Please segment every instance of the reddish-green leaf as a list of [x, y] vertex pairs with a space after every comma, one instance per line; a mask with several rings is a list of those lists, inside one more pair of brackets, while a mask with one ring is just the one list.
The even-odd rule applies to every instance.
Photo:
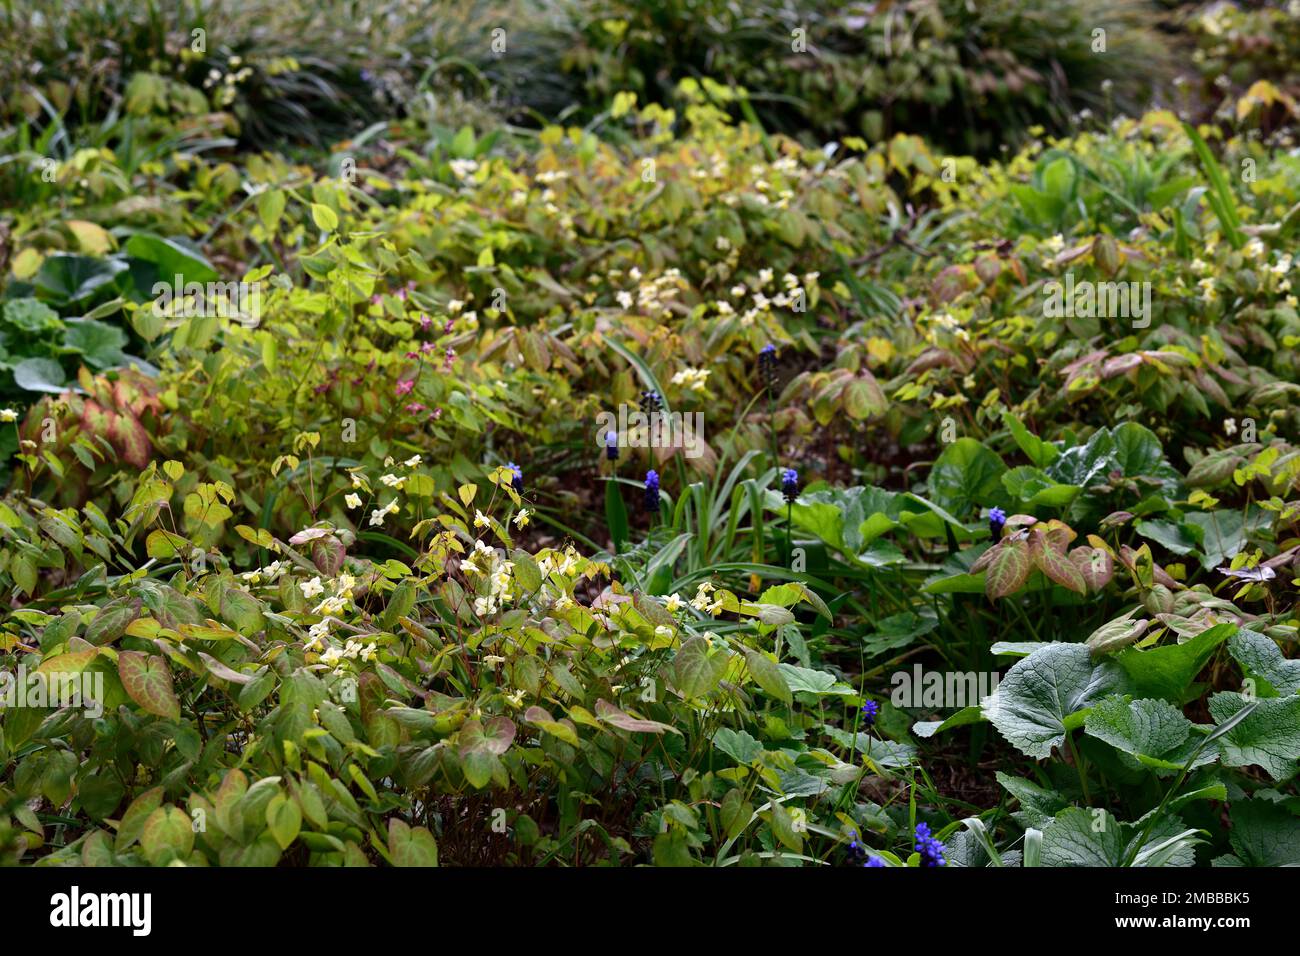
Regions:
[[147, 712], [174, 720], [180, 717], [179, 701], [175, 693], [168, 663], [163, 657], [132, 651], [124, 651], [119, 654], [118, 662], [119, 672], [124, 687], [131, 698]]
[[986, 594], [991, 599], [997, 599], [1013, 593], [1023, 586], [1031, 570], [1031, 563], [1026, 543], [1022, 540], [1014, 540], [1007, 539], [993, 549], [994, 553], [987, 565], [987, 573], [985, 583]]

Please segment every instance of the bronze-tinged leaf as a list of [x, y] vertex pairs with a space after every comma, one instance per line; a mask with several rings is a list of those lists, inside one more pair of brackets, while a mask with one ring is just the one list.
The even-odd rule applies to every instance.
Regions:
[[129, 696], [146, 712], [176, 721], [180, 716], [179, 702], [174, 690], [169, 666], [165, 658], [134, 651], [121, 651], [118, 656], [118, 666], [123, 685]]
[[843, 395], [844, 407], [849, 416], [855, 420], [862, 420], [882, 414], [888, 410], [888, 402], [880, 386], [874, 376], [864, 368], [858, 375], [845, 389]]
[[986, 596], [995, 600], [1013, 593], [1023, 586], [1029, 575], [1031, 568], [1028, 546], [1024, 540], [1015, 540], [1007, 539], [993, 550], [997, 552], [988, 564], [985, 585]]
[[1081, 594], [1087, 593], [1087, 585], [1084, 577], [1076, 565], [1043, 534], [1032, 533], [1029, 542], [1029, 551], [1035, 565], [1051, 580], [1069, 589]]
[[996, 544], [984, 552], [970, 567], [970, 573], [977, 574], [986, 569], [993, 559], [999, 549], [1000, 544]]
[[142, 599], [134, 597], [121, 597], [104, 604], [87, 627], [83, 637], [87, 642], [98, 647], [109, 644], [118, 639], [126, 629], [142, 612]]
[[1114, 560], [1108, 551], [1088, 546], [1081, 546], [1073, 549], [1069, 556], [1071, 561], [1080, 572], [1089, 590], [1100, 591], [1110, 582], [1114, 573]]
[[96, 402], [88, 399], [84, 403], [81, 418], [82, 429], [88, 434], [103, 437], [108, 436], [114, 413], [104, 408]]
[[601, 720], [621, 729], [636, 732], [661, 733], [668, 731], [681, 734], [678, 730], [670, 725], [660, 722], [632, 717], [604, 699], [598, 699], [595, 706], [595, 714]]
[[129, 412], [114, 414], [110, 420], [108, 437], [125, 462], [138, 469], [143, 469], [148, 465], [152, 452], [152, 447], [147, 433], [142, 424]]

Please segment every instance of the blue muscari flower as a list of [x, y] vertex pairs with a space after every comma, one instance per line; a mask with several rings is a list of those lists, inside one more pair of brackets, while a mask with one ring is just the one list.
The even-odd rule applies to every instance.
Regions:
[[776, 385], [776, 367], [777, 351], [774, 344], [768, 343], [759, 351], [759, 369], [764, 383], [769, 390], [774, 390]]
[[506, 467], [513, 473], [512, 485], [517, 492], [523, 492], [523, 480], [521, 468], [515, 462], [509, 462]]
[[1007, 518], [1006, 514], [1000, 507], [993, 507], [990, 511], [988, 516], [990, 529], [992, 536], [996, 539], [1000, 537]]
[[886, 865], [881, 857], [875, 856], [871, 856], [864, 865], [864, 867], [885, 867]]
[[658, 392], [653, 390], [642, 392], [640, 403], [640, 407], [642, 412], [648, 415], [654, 412], [663, 410], [663, 402], [662, 398]]
[[645, 510], [652, 515], [659, 511], [660, 491], [659, 474], [654, 470], [649, 470], [646, 474], [644, 504]]
[[914, 849], [921, 855], [921, 866], [926, 867], [941, 867], [946, 864], [944, 844], [932, 836], [929, 826], [924, 823], [917, 823], [915, 830], [915, 840]]
[[868, 700], [862, 705], [861, 710], [863, 717], [863, 723], [868, 727], [873, 726], [879, 711], [879, 706], [877, 702]]
[[619, 452], [618, 449], [618, 434], [615, 430], [610, 430], [605, 433], [606, 456], [610, 461], [617, 460]]
[[792, 502], [798, 497], [798, 473], [795, 469], [787, 468], [782, 471], [781, 478], [781, 486], [782, 492], [787, 502]]

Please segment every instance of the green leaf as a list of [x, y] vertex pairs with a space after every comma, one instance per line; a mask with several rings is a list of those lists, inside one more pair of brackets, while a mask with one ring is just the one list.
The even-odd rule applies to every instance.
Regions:
[[709, 643], [700, 637], [692, 637], [680, 647], [673, 661], [673, 684], [685, 699], [689, 700], [707, 695], [717, 686], [726, 670], [730, 655], [724, 650], [710, 653]]
[[762, 744], [745, 731], [738, 731], [724, 727], [715, 732], [712, 742], [715, 747], [730, 757], [742, 766], [748, 766], [760, 758], [764, 750]]
[[[1071, 807], [1059, 812], [1042, 832], [1041, 865], [1049, 867], [1119, 867], [1145, 850], [1150, 850], [1186, 831], [1177, 816], [1167, 816], [1154, 826], [1142, 841], [1142, 827], [1137, 824], [1119, 822], [1106, 811]], [[1164, 865], [1190, 867], [1194, 859], [1191, 841], [1182, 842]]]
[[30, 357], [23, 360], [15, 365], [12, 370], [14, 380], [18, 387], [30, 391], [61, 393], [66, 389], [66, 376], [60, 364], [52, 359], [41, 357]]
[[1300, 861], [1300, 818], [1283, 807], [1257, 796], [1253, 799], [1233, 799], [1230, 811], [1231, 828], [1228, 837], [1235, 853], [1244, 866], [1259, 867], [1296, 866]]
[[266, 820], [268, 829], [282, 850], [286, 850], [296, 840], [301, 828], [302, 814], [297, 802], [293, 799], [277, 793], [266, 806]]
[[158, 280], [172, 286], [180, 275], [183, 285], [192, 282], [205, 283], [217, 281], [220, 276], [198, 248], [182, 237], [167, 238], [142, 232], [132, 235], [124, 247], [124, 251], [133, 258], [152, 264]]
[[124, 688], [131, 698], [147, 712], [173, 720], [180, 719], [180, 705], [174, 690], [169, 665], [164, 657], [133, 651], [121, 651], [118, 656], [118, 669]]
[[542, 586], [543, 580], [540, 568], [532, 555], [525, 551], [517, 549], [511, 553], [514, 575], [524, 593], [529, 594], [535, 593]]
[[1238, 626], [1229, 622], [1223, 622], [1207, 629], [1180, 644], [1168, 644], [1146, 649], [1131, 646], [1113, 657], [1125, 673], [1129, 687], [1135, 697], [1158, 697], [1180, 705], [1185, 702], [1195, 678], [1203, 668], [1218, 646], [1236, 632]]
[[339, 222], [337, 214], [328, 206], [317, 203], [311, 203], [311, 214], [314, 222], [319, 229], [324, 232], [331, 232], [337, 229]]
[[81, 354], [89, 367], [97, 371], [122, 364], [125, 358], [121, 350], [127, 346], [127, 336], [121, 329], [98, 320], [82, 320], [68, 325], [64, 332], [64, 343], [65, 347]]
[[612, 480], [606, 482], [605, 493], [605, 512], [607, 527], [615, 554], [629, 541], [629, 525], [626, 507], [618, 483]]
[[[1105, 742], [1145, 766], [1172, 771], [1182, 769], [1202, 742], [1206, 728], [1199, 728], [1185, 717], [1178, 708], [1164, 700], [1146, 699], [1131, 701], [1126, 696], [1113, 696], [1097, 703], [1085, 719], [1085, 732]], [[1195, 757], [1192, 768], [1214, 762], [1218, 756], [1217, 747], [1212, 744], [1207, 746]]]
[[63, 328], [64, 324], [57, 312], [38, 299], [28, 297], [6, 301], [0, 314], [5, 322], [33, 336]]
[[916, 737], [928, 738], [937, 733], [956, 727], [980, 722], [985, 719], [982, 709], [979, 705], [973, 705], [962, 708], [942, 721], [927, 721], [914, 723], [911, 730]]
[[1034, 465], [1041, 469], [1047, 466], [1059, 455], [1058, 448], [1032, 434], [1022, 422], [1008, 411], [1004, 411], [1002, 415], [1003, 424], [1008, 428], [1017, 444]]
[[1193, 512], [1186, 515], [1184, 524], [1200, 529], [1201, 535], [1199, 549], [1203, 554], [1201, 561], [1204, 568], [1211, 569], [1219, 566], [1239, 553], [1247, 544], [1249, 532], [1267, 527], [1270, 521], [1266, 512], [1256, 506], [1252, 506], [1245, 515], [1240, 510], [1227, 509], [1210, 512]]
[[105, 259], [58, 253], [46, 257], [34, 281], [39, 297], [57, 308], [76, 305], [96, 294], [100, 289], [114, 282], [118, 275], [128, 269], [127, 263], [118, 258]]
[[777, 664], [760, 652], [745, 648], [744, 653], [749, 670], [756, 683], [771, 696], [788, 704], [792, 702], [791, 690]]
[[1183, 130], [1191, 142], [1198, 161], [1210, 184], [1210, 189], [1205, 194], [1225, 236], [1234, 249], [1241, 249], [1245, 241], [1236, 207], [1235, 197], [1222, 170], [1206, 142], [1191, 124], [1182, 122]]
[[1273, 639], [1256, 631], [1242, 629], [1228, 640], [1229, 651], [1247, 674], [1263, 686], [1259, 688], [1260, 696], [1287, 696], [1300, 691], [1300, 660], [1286, 659]]
[[1186, 555], [1198, 550], [1197, 541], [1182, 525], [1162, 520], [1140, 520], [1134, 523], [1134, 530], [1140, 535], [1161, 545], [1175, 555]]
[[[1296, 772], [1300, 751], [1300, 696], [1256, 700], [1256, 708], [1220, 738], [1223, 764], [1233, 767], [1259, 765], [1276, 781], [1288, 780]], [[1242, 694], [1222, 692], [1213, 695], [1209, 702], [1210, 713], [1219, 724], [1227, 721], [1250, 703]]]
[[1052, 644], [1039, 649], [1012, 666], [993, 694], [982, 702], [983, 714], [1009, 742], [1026, 755], [1040, 760], [1049, 757], [1053, 748], [1062, 745], [1069, 730], [1080, 725], [1093, 703], [1117, 689], [1121, 679], [1109, 663], [1093, 666], [1088, 648], [1079, 644]]
[[1006, 506], [1010, 502], [1001, 479], [1007, 468], [999, 457], [974, 438], [963, 437], [949, 445], [935, 463], [928, 480], [929, 497], [946, 510], [960, 517], [980, 507]]

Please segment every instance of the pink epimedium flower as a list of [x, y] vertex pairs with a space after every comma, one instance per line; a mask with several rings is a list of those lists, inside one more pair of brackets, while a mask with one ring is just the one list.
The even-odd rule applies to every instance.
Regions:
[[406, 405], [405, 409], [408, 413], [417, 414], [427, 409], [424, 404], [417, 402], [413, 402]]
[[432, 319], [426, 314], [422, 313], [420, 317], [421, 330], [427, 331], [432, 325]]
[[436, 347], [434, 343], [429, 341], [423, 342], [420, 347], [420, 352], [424, 354], [428, 354], [434, 351]]
[[408, 394], [414, 387], [415, 383], [414, 379], [398, 380], [395, 389], [396, 395], [400, 396]]

